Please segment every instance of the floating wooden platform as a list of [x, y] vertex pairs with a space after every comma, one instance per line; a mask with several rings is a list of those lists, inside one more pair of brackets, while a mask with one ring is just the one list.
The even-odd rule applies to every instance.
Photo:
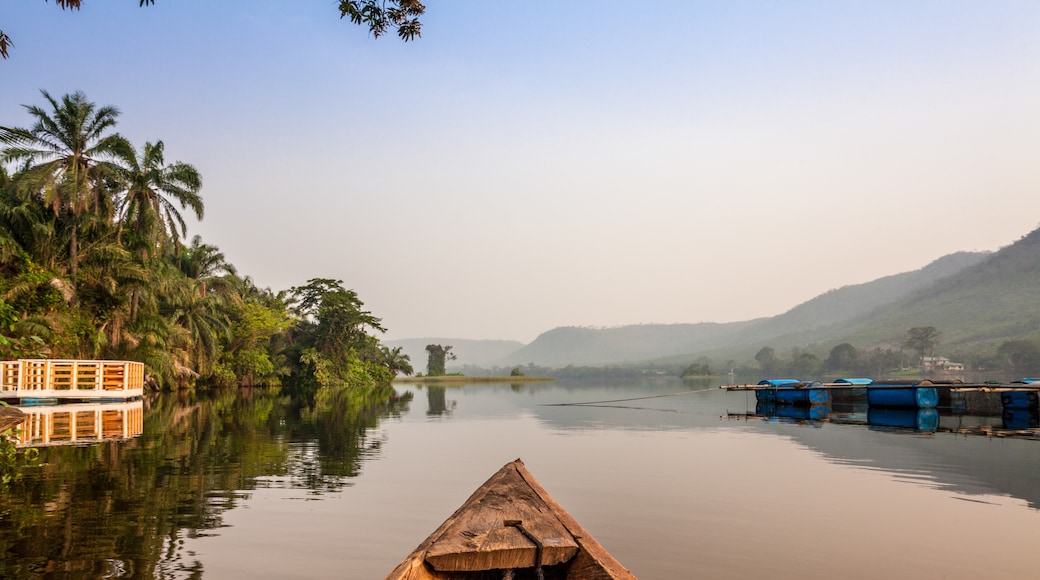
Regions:
[[618, 562], [555, 501], [533, 477], [519, 459], [507, 464], [474, 492], [468, 500], [387, 576], [385, 580], [425, 580], [527, 578], [575, 580], [636, 580], [634, 576]]
[[941, 397], [954, 393], [980, 392], [999, 394], [1004, 409], [1037, 409], [1040, 401], [1040, 380], [1027, 378], [1010, 383], [965, 383], [960, 381], [904, 380], [841, 379], [828, 383], [790, 379], [775, 379], [763, 380], [756, 384], [734, 385], [722, 385], [722, 389], [733, 391], [755, 391], [757, 401], [782, 405], [814, 405], [827, 403], [831, 397], [831, 393], [856, 392], [865, 394], [867, 402], [870, 406], [900, 408], [929, 408], [938, 406]]
[[144, 376], [143, 363], [133, 361], [21, 359], [13, 361], [0, 361], [0, 399], [17, 399], [129, 400], [143, 396]]

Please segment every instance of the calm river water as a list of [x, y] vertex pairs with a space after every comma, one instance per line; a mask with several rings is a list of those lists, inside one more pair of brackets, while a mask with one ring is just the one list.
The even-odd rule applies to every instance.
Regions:
[[[184, 400], [170, 397], [151, 402], [144, 412], [143, 433], [128, 441], [42, 448], [42, 466], [29, 469], [0, 493], [0, 577], [317, 578], [381, 579], [502, 464], [520, 457], [545, 488], [609, 551], [642, 580], [700, 578], [1037, 578], [1040, 560], [1040, 441], [946, 432], [919, 432], [837, 423], [838, 419], [864, 422], [863, 413], [832, 414], [826, 422], [755, 417], [754, 395], [719, 391], [716, 383], [663, 380], [646, 381], [475, 385], [457, 388], [398, 385], [402, 400], [367, 412], [345, 406], [316, 413], [291, 410], [284, 398], [264, 393]], [[942, 427], [1000, 427], [1001, 417], [943, 417]], [[583, 407], [553, 404], [617, 400]]]

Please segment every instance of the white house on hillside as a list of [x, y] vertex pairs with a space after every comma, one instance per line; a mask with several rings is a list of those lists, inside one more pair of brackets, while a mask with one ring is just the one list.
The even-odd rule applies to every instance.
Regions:
[[942, 371], [964, 371], [964, 363], [953, 362], [944, 357], [925, 356], [921, 358], [920, 366], [923, 372]]

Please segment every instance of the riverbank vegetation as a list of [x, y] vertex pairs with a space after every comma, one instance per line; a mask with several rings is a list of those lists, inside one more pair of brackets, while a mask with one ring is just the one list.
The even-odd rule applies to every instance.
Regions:
[[43, 106], [26, 105], [30, 126], [18, 127], [4, 118], [0, 128], [0, 359], [41, 358], [137, 360], [145, 364], [147, 382], [152, 389], [189, 390], [199, 387], [276, 386], [285, 383], [312, 395], [339, 384], [371, 390], [388, 384], [398, 372], [412, 372], [406, 356], [380, 345], [381, 322], [341, 280], [315, 278], [284, 291], [258, 287], [251, 278], [240, 273], [218, 248], [195, 236], [188, 240], [186, 216], [203, 219], [202, 177], [192, 164], [168, 159], [161, 139], [137, 147], [115, 131], [120, 112], [116, 107], [95, 105], [81, 91], [56, 98], [42, 90]]
[[942, 334], [935, 326], [912, 327], [897, 348], [883, 348], [861, 349], [846, 341], [830, 348], [828, 356], [824, 357], [809, 349], [792, 349], [789, 356], [781, 356], [771, 347], [762, 347], [755, 356], [755, 364], [735, 365], [737, 374], [759, 373], [765, 377], [779, 377], [814, 378], [822, 376], [865, 376], [880, 378], [943, 376], [991, 378], [1022, 376], [1040, 374], [1040, 341], [1020, 339], [1002, 341], [994, 351], [950, 351], [944, 356], [939, 356], [937, 349], [941, 343]]

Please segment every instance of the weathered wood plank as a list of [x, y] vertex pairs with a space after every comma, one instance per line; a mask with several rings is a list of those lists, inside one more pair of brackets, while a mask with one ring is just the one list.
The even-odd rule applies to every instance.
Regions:
[[566, 569], [566, 578], [572, 580], [636, 580], [634, 576], [618, 562], [553, 499], [518, 459], [506, 465], [479, 488], [469, 499], [387, 576], [385, 580], [442, 580], [453, 577], [455, 571], [496, 570], [533, 567], [535, 560], [535, 546], [521, 531], [505, 524], [506, 520], [522, 520], [524, 527], [543, 543], [542, 564], [547, 567], [555, 565]]
[[637, 580], [637, 578], [622, 565], [560, 505], [548, 493], [534, 478], [519, 459], [515, 461], [518, 470], [532, 488], [556, 513], [578, 543], [581, 549], [570, 570], [569, 578], [585, 580]]
[[538, 496], [516, 469], [503, 469], [490, 479], [470, 500], [427, 552], [426, 559], [435, 569], [445, 571], [471, 571], [535, 567], [537, 547], [519, 529], [505, 526], [506, 520], [520, 520], [525, 528], [543, 543], [542, 564], [548, 566], [568, 561], [577, 553], [578, 546], [567, 530], [543, 499]]

